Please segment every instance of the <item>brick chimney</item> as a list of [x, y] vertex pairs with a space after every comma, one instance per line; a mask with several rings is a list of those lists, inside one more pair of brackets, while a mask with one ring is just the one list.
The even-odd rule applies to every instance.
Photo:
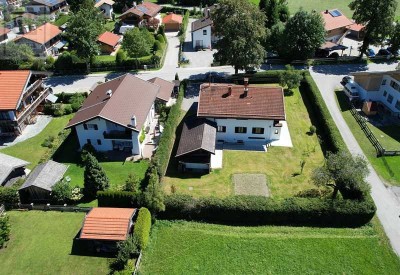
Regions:
[[248, 93], [248, 88], [249, 80], [248, 78], [244, 78], [244, 90], [243, 97], [247, 97]]

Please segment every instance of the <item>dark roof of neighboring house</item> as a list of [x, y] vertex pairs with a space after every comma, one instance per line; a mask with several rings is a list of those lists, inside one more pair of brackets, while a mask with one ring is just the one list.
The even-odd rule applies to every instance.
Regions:
[[49, 191], [51, 191], [53, 186], [62, 179], [65, 173], [69, 166], [50, 160], [45, 163], [40, 164], [30, 173], [28, 177], [24, 183], [19, 189], [20, 190], [33, 186]]
[[50, 23], [45, 23], [44, 25], [40, 26], [36, 29], [25, 34], [17, 38], [15, 41], [17, 41], [23, 38], [27, 39], [42, 45], [46, 43], [58, 35], [61, 34], [61, 30], [56, 26]]
[[[99, 117], [113, 122], [125, 127], [133, 129], [140, 130], [145, 122], [152, 105], [159, 91], [160, 87], [157, 85], [141, 79], [129, 73], [109, 81], [96, 86], [92, 92], [84, 102], [83, 105], [69, 122], [66, 128], [68, 128], [83, 123], [94, 118]], [[136, 116], [136, 128], [131, 125], [131, 117]], [[108, 90], [112, 92], [111, 96], [107, 95]]]
[[[285, 120], [284, 96], [282, 87], [272, 87], [248, 86], [247, 96], [244, 96], [244, 85], [208, 84], [209, 83], [201, 85], [198, 107], [198, 117], [205, 117], [236, 118], [281, 120]], [[231, 90], [230, 96], [229, 94], [229, 90]]]
[[148, 81], [157, 85], [161, 87], [160, 88], [158, 95], [157, 93], [157, 98], [162, 100], [166, 102], [168, 102], [170, 98], [174, 88], [174, 83], [170, 82], [158, 77], [156, 77], [149, 80]]
[[177, 157], [202, 149], [209, 152], [213, 154], [215, 153], [216, 133], [216, 125], [212, 122], [205, 119], [201, 119], [194, 117], [190, 117], [184, 122], [179, 144], [177, 151], [176, 156]]
[[65, 1], [66, 0], [30, 0], [32, 1], [28, 4], [26, 5], [44, 5], [50, 7], [54, 6]]
[[137, 209], [129, 208], [117, 208], [99, 207], [95, 207], [86, 215], [82, 229], [80, 235], [80, 239], [104, 240], [121, 241], [126, 240], [129, 234], [130, 226], [131, 221]]
[[0, 36], [2, 36], [9, 33], [11, 30], [10, 30], [6, 28], [0, 27]]
[[143, 3], [129, 9], [125, 12], [119, 16], [119, 18], [127, 14], [131, 13], [141, 17], [144, 15], [151, 16], [149, 17], [154, 17], [161, 11], [162, 7], [154, 3], [148, 2], [143, 2]]
[[192, 21], [191, 30], [192, 32], [196, 31], [205, 27], [209, 26], [213, 24], [213, 21], [209, 18], [202, 18], [193, 22]]
[[32, 73], [28, 70], [9, 70], [7, 71], [0, 71], [0, 110], [15, 110], [20, 98], [23, 93]]
[[29, 164], [27, 161], [20, 159], [1, 153], [0, 154], [0, 186], [5, 180], [13, 170], [23, 167]]
[[118, 44], [121, 39], [121, 38], [119, 35], [106, 31], [99, 36], [97, 41], [104, 44], [114, 47]]
[[172, 13], [167, 15], [162, 19], [162, 23], [164, 24], [169, 23], [182, 23], [183, 19], [181, 15], [177, 15], [177, 14]]
[[332, 9], [334, 10], [328, 10], [328, 12], [324, 11], [321, 12], [322, 17], [324, 21], [325, 30], [328, 31], [348, 26], [354, 24], [354, 22], [349, 19], [340, 11], [336, 9]]

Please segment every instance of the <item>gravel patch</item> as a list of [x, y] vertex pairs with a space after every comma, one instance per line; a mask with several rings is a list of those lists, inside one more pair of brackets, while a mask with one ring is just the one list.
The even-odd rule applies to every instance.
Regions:
[[269, 197], [270, 193], [267, 185], [266, 176], [263, 174], [233, 174], [234, 194], [237, 195], [247, 195], [260, 196]]

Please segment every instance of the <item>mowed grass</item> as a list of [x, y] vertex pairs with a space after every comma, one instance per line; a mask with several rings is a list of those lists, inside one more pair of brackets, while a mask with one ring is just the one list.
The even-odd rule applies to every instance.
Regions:
[[[55, 161], [69, 165], [69, 167], [65, 175], [68, 175], [71, 179], [71, 185], [83, 187], [84, 181], [84, 167], [81, 163], [80, 159], [79, 144], [78, 140], [75, 134], [71, 133], [55, 154], [53, 158]], [[110, 189], [116, 189], [123, 185], [130, 174], [135, 174], [139, 179], [143, 179], [149, 164], [145, 159], [141, 161], [134, 162], [126, 161], [128, 162], [120, 161], [101, 161], [100, 164], [104, 170], [110, 181]]]
[[[376, 150], [368, 139], [355, 119], [350, 112], [346, 101], [347, 99], [343, 91], [336, 91], [336, 96], [340, 110], [341, 108], [342, 115], [364, 153], [378, 174], [389, 184], [400, 186], [400, 156], [376, 157]], [[394, 133], [393, 138], [389, 138], [388, 126], [381, 130], [374, 127], [369, 127], [376, 137], [382, 141], [385, 146], [395, 147], [397, 148], [389, 148], [400, 150], [399, 145], [395, 146], [395, 143], [400, 131], [400, 127], [393, 127], [389, 132]], [[400, 144], [398, 141], [397, 144]]]
[[[223, 168], [205, 175], [187, 174], [183, 174], [176, 171], [176, 165], [170, 165], [169, 170], [163, 181], [166, 193], [171, 192], [171, 186], [174, 185], [178, 193], [190, 194], [196, 197], [205, 196], [211, 196], [224, 197], [233, 195], [233, 190], [232, 175], [238, 173], [260, 173], [266, 175], [269, 189], [272, 197], [278, 198], [291, 197], [301, 191], [307, 189], [314, 188], [314, 186], [310, 181], [310, 175], [315, 168], [322, 165], [324, 157], [316, 135], [308, 135], [307, 133], [311, 124], [310, 118], [299, 91], [296, 89], [292, 96], [285, 96], [285, 104], [287, 121], [293, 145], [293, 148], [283, 147], [269, 147], [267, 152], [241, 151], [232, 151], [224, 150], [223, 155]], [[297, 175], [300, 171], [300, 163], [303, 159], [305, 163], [304, 169], [302, 174]]]
[[184, 222], [157, 221], [153, 229], [149, 246], [145, 251], [140, 270], [140, 274], [399, 274], [400, 264], [399, 260], [392, 251], [379, 227], [370, 225], [355, 229], [311, 228], [301, 227], [280, 227], [276, 226], [240, 227]]
[[6, 214], [10, 216], [11, 230], [11, 238], [6, 248], [0, 250], [0, 274], [70, 274], [76, 275], [79, 274], [106, 274], [108, 271], [108, 258], [71, 255], [71, 251], [74, 238], [80, 230], [85, 214], [83, 213], [42, 212], [36, 211], [23, 212], [11, 211]]
[[50, 136], [57, 136], [59, 132], [63, 130], [66, 125], [73, 115], [67, 115], [61, 117], [53, 118], [47, 126], [37, 135], [31, 138], [12, 146], [0, 150], [1, 152], [27, 161], [31, 163], [26, 167], [30, 169], [35, 167], [38, 163], [40, 159], [49, 149], [49, 148], [41, 146], [44, 140]]
[[[291, 14], [292, 15], [297, 12], [301, 7], [306, 11], [310, 12], [314, 10], [318, 12], [325, 11], [323, 10], [329, 9], [327, 10], [334, 9], [338, 9], [344, 13], [347, 17], [351, 18], [353, 13], [348, 6], [351, 1], [349, 0], [331, 0], [327, 1], [315, 0], [287, 0], [289, 9]], [[258, 0], [248, 0], [257, 5], [261, 2]], [[396, 16], [400, 16], [400, 10], [398, 7], [396, 11]]]

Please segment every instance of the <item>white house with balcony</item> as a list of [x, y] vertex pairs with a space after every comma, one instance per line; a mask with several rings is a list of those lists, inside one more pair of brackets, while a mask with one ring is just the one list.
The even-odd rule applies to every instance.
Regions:
[[381, 112], [400, 118], [400, 71], [387, 71], [385, 72], [363, 72], [351, 73], [354, 77], [354, 81], [353, 85], [357, 88], [359, 99], [362, 101], [376, 102], [378, 109], [378, 113]]
[[69, 6], [66, 0], [32, 0], [27, 4], [25, 5], [25, 9], [27, 13], [30, 13], [38, 15], [44, 15], [49, 16], [51, 20], [55, 20], [56, 18], [57, 13], [64, 12], [68, 12], [69, 8]]
[[95, 87], [83, 104], [81, 108], [69, 122], [66, 128], [75, 128], [81, 149], [87, 143], [92, 145], [97, 151], [110, 151], [114, 150], [130, 152], [134, 155], [142, 155], [144, 144], [140, 138], [140, 136], [148, 132], [150, 125], [155, 120], [155, 108], [154, 103], [162, 88], [161, 86], [141, 79], [131, 74], [126, 74]]

